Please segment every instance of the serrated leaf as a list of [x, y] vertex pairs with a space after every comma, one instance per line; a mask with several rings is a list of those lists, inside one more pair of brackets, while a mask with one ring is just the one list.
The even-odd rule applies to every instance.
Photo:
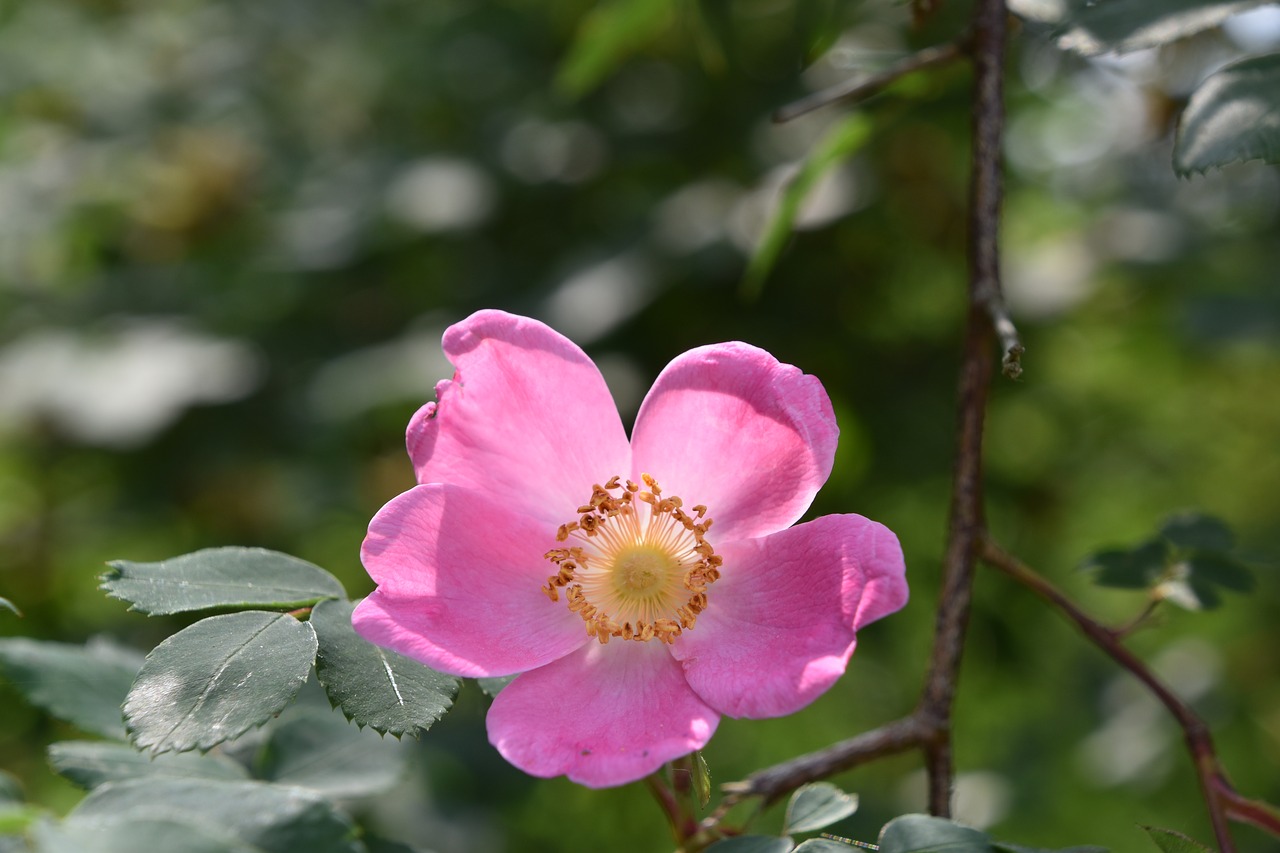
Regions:
[[108, 563], [110, 570], [102, 576], [100, 587], [111, 597], [130, 602], [130, 610], [159, 615], [215, 609], [237, 609], [254, 608], [293, 609], [314, 604], [321, 600], [346, 596], [341, 583], [326, 571], [310, 563], [283, 553], [257, 548], [224, 547], [207, 549], [154, 563], [141, 563], [119, 560]]
[[350, 820], [317, 793], [302, 788], [254, 782], [150, 778], [111, 783], [96, 788], [69, 814], [68, 822], [82, 823], [91, 820], [160, 820], [189, 825], [214, 836], [229, 836], [239, 843], [267, 853], [363, 853], [362, 847], [354, 837], [355, 829]]
[[385, 738], [368, 729], [362, 729], [347, 720], [339, 711], [328, 708], [295, 707], [289, 709], [271, 729], [270, 734], [261, 749], [261, 758], [255, 764], [256, 775], [267, 781], [304, 787], [334, 798], [363, 797], [391, 788], [404, 774], [408, 744], [391, 738]]
[[18, 689], [29, 702], [57, 718], [68, 722], [85, 731], [121, 740], [126, 735], [121, 706], [143, 661], [141, 653], [101, 640], [92, 640], [84, 646], [19, 638], [0, 639], [0, 673]]
[[1249, 592], [1254, 589], [1256, 582], [1253, 572], [1247, 565], [1226, 555], [1214, 553], [1198, 553], [1188, 558], [1187, 563], [1192, 577], [1222, 587], [1240, 592]]
[[742, 284], [743, 294], [749, 298], [755, 298], [763, 288], [764, 282], [775, 265], [792, 233], [803, 204], [815, 187], [830, 171], [856, 152], [871, 138], [872, 125], [870, 119], [860, 113], [853, 113], [832, 125], [815, 145], [795, 175], [783, 189], [775, 209], [750, 259]]
[[1051, 25], [1061, 48], [1088, 56], [1111, 52], [1122, 53], [1163, 45], [1219, 25], [1230, 16], [1272, 0], [1102, 0], [1073, 0], [1052, 4], [1036, 3], [1029, 0], [1014, 0], [1008, 5], [1015, 14]]
[[1213, 853], [1212, 849], [1198, 842], [1182, 833], [1166, 829], [1145, 825], [1140, 828], [1146, 831], [1156, 845], [1165, 853]]
[[262, 853], [255, 848], [215, 830], [170, 820], [139, 818], [123, 819], [104, 816], [96, 819], [69, 820], [59, 824], [48, 822], [38, 825], [34, 832], [37, 853], [137, 853], [141, 851], [162, 851], [166, 853]]
[[1167, 543], [1160, 538], [1143, 544], [1133, 549], [1115, 549], [1099, 552], [1086, 561], [1084, 568], [1095, 572], [1093, 581], [1099, 585], [1117, 588], [1143, 589], [1159, 580], [1166, 570], [1169, 553]]
[[575, 99], [589, 92], [633, 53], [654, 40], [673, 24], [676, 6], [673, 0], [612, 0], [596, 5], [583, 19], [570, 50], [558, 69], [555, 84], [562, 93]]
[[1160, 529], [1160, 536], [1168, 542], [1179, 548], [1202, 551], [1228, 551], [1235, 546], [1234, 535], [1225, 523], [1214, 517], [1193, 513], [1182, 513], [1167, 519]]
[[882, 830], [879, 843], [881, 853], [992, 853], [992, 846], [987, 835], [977, 830], [959, 825], [945, 819], [924, 815], [915, 814], [901, 816], [889, 822]]
[[459, 679], [435, 671], [413, 660], [370, 643], [355, 633], [350, 622], [354, 604], [348, 601], [328, 601], [316, 606], [310, 618], [319, 639], [317, 674], [331, 701], [358, 725], [371, 727], [379, 732], [396, 735], [417, 733], [428, 729], [450, 709], [459, 686]]
[[1192, 95], [1179, 121], [1174, 150], [1174, 167], [1177, 174], [1184, 176], [1239, 161], [1262, 160], [1268, 163], [1280, 163], [1280, 52], [1249, 58], [1227, 66], [1208, 77]]
[[694, 752], [692, 756], [692, 774], [693, 788], [701, 808], [705, 808], [709, 802], [712, 788], [711, 775], [708, 764], [703, 753], [699, 750]]
[[48, 749], [49, 762], [55, 771], [82, 788], [91, 789], [107, 782], [154, 776], [166, 778], [207, 778], [229, 780], [247, 780], [249, 775], [239, 764], [218, 756], [193, 754], [152, 756], [125, 744], [93, 741], [65, 741], [52, 744]]
[[803, 833], [817, 831], [853, 814], [858, 809], [858, 797], [845, 792], [833, 784], [825, 782], [817, 782], [803, 786], [793, 794], [788, 804], [784, 826], [784, 833]]
[[499, 692], [503, 689], [515, 679], [515, 675], [510, 676], [475, 678], [477, 684], [485, 694], [492, 698], [497, 696]]
[[305, 681], [316, 655], [317, 639], [311, 625], [284, 614], [249, 611], [205, 618], [165, 640], [148, 656], [125, 701], [124, 712], [133, 743], [156, 754], [171, 751], [206, 750], [272, 718], [291, 701]]
[[719, 841], [706, 848], [706, 853], [790, 853], [794, 846], [791, 838], [756, 835], [743, 835]]

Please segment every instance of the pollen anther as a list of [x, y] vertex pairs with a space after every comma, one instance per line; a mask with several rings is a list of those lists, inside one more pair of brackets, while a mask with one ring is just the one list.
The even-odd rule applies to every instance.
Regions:
[[705, 504], [692, 506], [693, 516], [683, 511], [684, 502], [677, 496], [664, 496], [658, 482], [647, 473], [641, 476], [644, 487], [615, 475], [603, 485], [593, 484], [590, 500], [577, 508], [577, 519], [557, 528], [556, 540], [563, 543], [575, 540], [571, 546], [550, 549], [544, 556], [558, 569], [541, 590], [555, 603], [563, 589], [569, 610], [583, 618], [587, 635], [606, 645], [613, 638], [646, 642], [655, 638], [670, 645], [685, 630], [694, 629], [697, 616], [707, 608], [707, 587], [719, 578], [722, 560], [705, 537], [711, 524]]

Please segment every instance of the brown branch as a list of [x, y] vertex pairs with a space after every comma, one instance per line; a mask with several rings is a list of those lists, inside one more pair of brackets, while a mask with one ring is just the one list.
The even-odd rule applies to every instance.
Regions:
[[923, 69], [948, 63], [963, 56], [967, 43], [965, 38], [956, 41], [923, 49], [870, 76], [856, 78], [819, 91], [778, 109], [773, 116], [774, 123], [784, 123], [824, 107], [839, 103], [853, 103], [867, 98], [901, 78]]
[[1219, 848], [1222, 853], [1234, 853], [1235, 847], [1228, 826], [1228, 818], [1249, 823], [1280, 837], [1280, 813], [1267, 804], [1245, 798], [1236, 791], [1227, 778], [1216, 753], [1208, 727], [1200, 717], [1156, 676], [1145, 663], [1124, 646], [1117, 632], [1097, 622], [1085, 613], [1050, 582], [994, 543], [990, 538], [983, 538], [981, 554], [983, 561], [1010, 576], [1063, 613], [1095, 644], [1122, 667], [1138, 678], [1165, 707], [1182, 728], [1186, 744], [1193, 761]]

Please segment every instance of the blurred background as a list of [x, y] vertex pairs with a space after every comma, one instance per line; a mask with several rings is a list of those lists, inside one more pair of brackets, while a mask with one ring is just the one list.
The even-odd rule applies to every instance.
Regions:
[[[667, 361], [689, 347], [733, 338], [752, 342], [824, 381], [843, 430], [835, 470], [811, 514], [853, 510], [888, 524], [903, 539], [914, 596], [907, 610], [864, 631], [848, 675], [826, 696], [794, 718], [725, 722], [705, 753], [718, 783], [865, 730], [914, 706], [931, 640], [953, 444], [954, 387], [964, 314], [969, 72], [962, 64], [910, 78], [863, 106], [875, 129], [868, 145], [819, 184], [758, 300], [742, 297], [743, 269], [786, 180], [842, 107], [776, 126], [769, 112], [809, 91], [864, 73], [961, 31], [969, 5], [950, 1], [917, 27], [906, 4], [884, 0], [732, 0], [640, 4], [626, 27], [610, 26], [587, 0], [6, 0], [0, 3], [0, 590], [25, 616], [0, 612], [0, 633], [77, 642], [103, 634], [144, 651], [186, 622], [131, 615], [95, 588], [106, 559], [155, 560], [218, 544], [258, 545], [294, 553], [337, 573], [353, 597], [372, 589], [357, 556], [368, 518], [412, 481], [402, 429], [450, 368], [438, 349], [443, 328], [480, 307], [497, 307], [545, 319], [597, 358], [629, 423], [648, 384]], [[1142, 541], [1174, 510], [1197, 509], [1225, 519], [1260, 566], [1280, 556], [1280, 185], [1275, 168], [1252, 163], [1181, 181], [1170, 170], [1170, 124], [1195, 82], [1230, 58], [1280, 44], [1280, 13], [1271, 5], [1163, 50], [1086, 62], [1031, 29], [1017, 29], [1009, 62], [1008, 191], [1003, 243], [1008, 295], [1027, 347], [1023, 380], [997, 382], [988, 425], [989, 519], [998, 538], [1108, 621], [1141, 611], [1143, 593], [1096, 589], [1077, 567], [1093, 550]], [[1143, 823], [1212, 838], [1178, 730], [1134, 683], [1029, 594], [993, 572], [979, 575], [956, 722], [960, 817], [1021, 844], [1144, 849]], [[483, 694], [468, 683], [454, 712], [409, 750], [414, 760], [391, 794], [349, 806], [388, 835], [441, 851], [664, 849], [671, 839], [642, 786], [599, 792], [523, 777], [485, 743]], [[1241, 791], [1280, 801], [1280, 629], [1275, 571], [1261, 570], [1257, 591], [1200, 614], [1169, 609], [1132, 643], [1214, 726], [1222, 754]], [[83, 794], [47, 769], [44, 744], [75, 735], [0, 685], [0, 766], [22, 779], [28, 798], [63, 813]], [[918, 758], [904, 755], [836, 778], [863, 802], [834, 832], [871, 842], [887, 818], [925, 807]], [[1240, 827], [1240, 850], [1275, 850], [1274, 841]]]

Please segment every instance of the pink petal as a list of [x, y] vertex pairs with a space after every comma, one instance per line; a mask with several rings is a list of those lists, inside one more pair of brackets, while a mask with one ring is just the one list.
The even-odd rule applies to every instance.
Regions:
[[736, 341], [692, 350], [673, 360], [660, 375], [641, 406], [633, 436], [633, 480], [646, 471], [656, 478], [667, 494], [681, 496], [686, 506], [705, 504], [715, 523], [711, 543], [759, 537], [788, 527], [803, 514], [831, 471], [838, 433], [830, 401], [819, 380], [779, 361], [765, 351]]
[[544, 523], [515, 512], [483, 495], [450, 485], [432, 484], [418, 486], [390, 501], [372, 520], [361, 553], [362, 562], [379, 587], [356, 608], [352, 621], [357, 632], [366, 639], [445, 672], [465, 676], [501, 676], [541, 666], [582, 646], [588, 639], [581, 619], [568, 610], [563, 600], [553, 603], [540, 590], [554, 567], [541, 556], [555, 543], [554, 531]]
[[708, 590], [708, 606], [693, 629], [684, 633], [671, 648], [674, 656], [683, 663], [690, 686], [715, 709], [731, 716], [756, 718], [786, 715], [802, 708], [828, 689], [844, 671], [855, 646], [856, 629], [902, 607], [907, 599], [904, 562], [897, 538], [886, 527], [857, 515], [829, 515], [761, 539], [726, 544], [721, 550], [724, 560], [723, 577]]
[[650, 775], [666, 762], [701, 748], [713, 734], [720, 717], [691, 691], [680, 668], [663, 644], [616, 640], [605, 647], [593, 641], [587, 647], [542, 668], [522, 674], [496, 697], [486, 719], [490, 741], [508, 761], [533, 776], [548, 777], [563, 775], [590, 788], [620, 785]]
[[629, 472], [629, 451], [625, 432], [611, 396], [597, 367], [574, 343], [538, 321], [493, 310], [483, 310], [448, 328], [443, 339], [444, 352], [457, 369], [454, 378], [436, 386], [438, 401], [421, 407], [409, 424], [406, 440], [419, 483], [448, 482], [496, 495], [534, 516], [558, 524], [574, 519], [574, 510], [590, 497], [592, 485]]

